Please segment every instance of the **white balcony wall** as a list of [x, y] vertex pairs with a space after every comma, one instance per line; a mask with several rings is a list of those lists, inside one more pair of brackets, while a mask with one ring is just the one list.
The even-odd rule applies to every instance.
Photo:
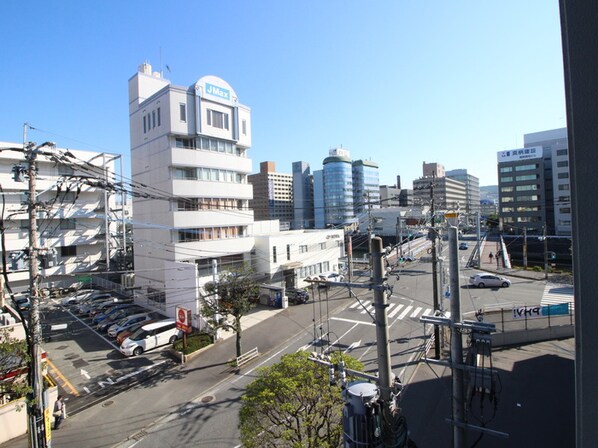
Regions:
[[250, 184], [228, 183], [213, 181], [177, 180], [172, 180], [172, 186], [174, 195], [182, 197], [186, 197], [227, 198], [234, 198], [244, 200], [248, 200], [253, 198], [253, 186]]
[[188, 260], [192, 258], [215, 258], [227, 255], [251, 251], [254, 244], [254, 237], [243, 237], [241, 238], [223, 239], [208, 241], [178, 243], [174, 245], [175, 257], [175, 261]]
[[253, 211], [230, 210], [224, 211], [188, 211], [174, 212], [174, 228], [212, 227], [225, 226], [247, 226], [253, 223]]
[[179, 148], [172, 148], [172, 166], [219, 168], [231, 170], [242, 173], [249, 174], [252, 172], [252, 163], [251, 159], [240, 157], [235, 155], [204, 150], [199, 150]]

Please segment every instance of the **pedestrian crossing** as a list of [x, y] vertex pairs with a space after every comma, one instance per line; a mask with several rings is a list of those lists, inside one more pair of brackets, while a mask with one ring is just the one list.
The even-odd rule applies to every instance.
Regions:
[[554, 284], [548, 283], [545, 287], [541, 301], [541, 305], [550, 305], [566, 303], [570, 303], [570, 310], [574, 310], [574, 290], [572, 285]]
[[[390, 302], [388, 306], [387, 313], [388, 320], [393, 319], [402, 320], [406, 318], [417, 319], [422, 315], [433, 315], [434, 313], [432, 308], [426, 308], [423, 306], [408, 305]], [[367, 300], [362, 302], [363, 308], [359, 302], [356, 302], [349, 306], [349, 309], [362, 314], [369, 313], [373, 315], [375, 312], [373, 301]]]

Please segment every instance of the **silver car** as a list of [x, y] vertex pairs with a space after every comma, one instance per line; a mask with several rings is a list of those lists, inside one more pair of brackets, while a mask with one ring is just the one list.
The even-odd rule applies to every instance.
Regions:
[[477, 274], [469, 277], [469, 284], [480, 288], [489, 287], [508, 287], [511, 285], [511, 281], [507, 278], [491, 274]]

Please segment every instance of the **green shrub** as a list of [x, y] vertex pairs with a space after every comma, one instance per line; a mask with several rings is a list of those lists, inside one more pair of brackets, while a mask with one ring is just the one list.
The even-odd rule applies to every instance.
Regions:
[[187, 355], [203, 348], [212, 344], [213, 342], [212, 336], [204, 333], [198, 333], [198, 334], [187, 335], [187, 345], [186, 350], [183, 350], [183, 340], [181, 339], [176, 341], [174, 345], [174, 349], [178, 351], [182, 352]]
[[534, 266], [533, 269], [534, 272], [540, 272], [544, 271], [544, 268], [540, 266]]

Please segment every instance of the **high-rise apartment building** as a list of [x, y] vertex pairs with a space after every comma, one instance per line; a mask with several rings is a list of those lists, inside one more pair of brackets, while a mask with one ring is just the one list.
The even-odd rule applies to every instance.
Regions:
[[174, 306], [184, 304], [196, 316], [199, 311], [199, 288], [219, 271], [249, 260], [254, 241], [249, 235], [249, 228], [254, 222], [249, 202], [252, 198], [252, 186], [247, 180], [253, 166], [247, 152], [251, 144], [251, 110], [239, 102], [236, 92], [226, 81], [214, 76], [204, 76], [190, 86], [174, 86], [158, 73], [152, 73], [150, 64], [143, 64], [129, 82], [131, 165], [134, 183], [146, 185], [148, 196], [133, 199], [136, 285], [148, 302], [174, 316]]
[[248, 175], [248, 182], [253, 185], [253, 199], [249, 201], [249, 206], [254, 212], [254, 221], [271, 220], [276, 219], [280, 221], [281, 230], [289, 230], [294, 217], [293, 202], [293, 176], [290, 174], [276, 172], [275, 162], [268, 161], [260, 163], [260, 173]]
[[544, 232], [563, 236], [571, 235], [571, 208], [567, 128], [553, 129], [524, 135], [524, 148], [498, 152], [499, 198], [499, 215], [505, 232], [518, 233], [525, 229], [530, 233], [540, 234]]
[[466, 169], [457, 169], [453, 170], [445, 171], [445, 177], [453, 179], [463, 183], [465, 186], [466, 197], [464, 207], [464, 212], [468, 214], [472, 214], [480, 211], [480, 189], [479, 178], [476, 177], [468, 173]]

